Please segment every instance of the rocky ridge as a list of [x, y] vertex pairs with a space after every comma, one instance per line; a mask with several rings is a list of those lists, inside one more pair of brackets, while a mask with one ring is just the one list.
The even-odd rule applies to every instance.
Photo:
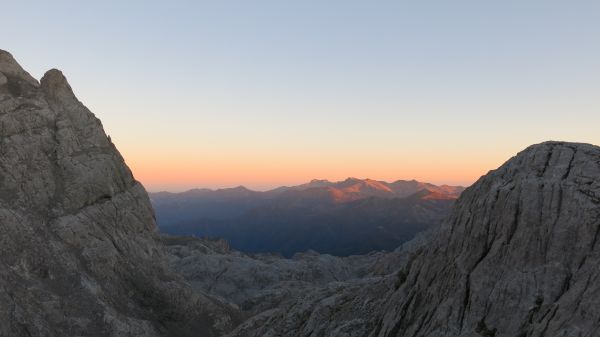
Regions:
[[216, 336], [231, 329], [236, 323], [236, 310], [220, 301], [192, 290], [181, 277], [169, 270], [163, 248], [158, 239], [153, 211], [144, 188], [135, 180], [119, 153], [104, 132], [100, 121], [76, 98], [62, 73], [57, 70], [49, 70], [39, 82], [22, 69], [9, 52], [0, 51], [0, 228], [2, 232], [0, 249], [0, 336], [190, 336], [201, 328], [205, 336]]
[[280, 307], [261, 313], [243, 323], [229, 336], [355, 336], [404, 337], [408, 336], [469, 337], [481, 336], [488, 337], [594, 336], [600, 328], [600, 287], [595, 280], [600, 272], [600, 248], [597, 244], [600, 227], [600, 148], [587, 144], [548, 142], [529, 147], [496, 170], [490, 172], [462, 194], [444, 225], [433, 233], [425, 244], [414, 246], [407, 259], [397, 262], [398, 271], [390, 276], [361, 283], [349, 283], [336, 287], [318, 288]]

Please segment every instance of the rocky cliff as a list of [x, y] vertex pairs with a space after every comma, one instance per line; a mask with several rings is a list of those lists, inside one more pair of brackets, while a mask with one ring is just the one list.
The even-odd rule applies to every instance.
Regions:
[[597, 242], [600, 228], [600, 148], [585, 144], [548, 142], [529, 147], [496, 170], [490, 172], [462, 194], [455, 206], [452, 214], [427, 243], [413, 246], [408, 259], [398, 260], [396, 273], [368, 282], [316, 289], [281, 307], [256, 315], [233, 332], [231, 336], [375, 336], [384, 337], [431, 336], [435, 337], [474, 336], [492, 337], [595, 336], [600, 329], [600, 286], [596, 281], [600, 275], [600, 247]]
[[76, 98], [62, 73], [57, 70], [49, 70], [39, 82], [22, 69], [9, 53], [0, 50], [0, 231], [0, 336], [185, 336], [190, 335], [215, 336], [230, 329], [235, 323], [235, 311], [217, 300], [193, 291], [175, 274], [168, 270], [162, 246], [158, 243], [154, 216], [145, 190], [134, 178], [118, 152], [104, 132], [100, 121]]

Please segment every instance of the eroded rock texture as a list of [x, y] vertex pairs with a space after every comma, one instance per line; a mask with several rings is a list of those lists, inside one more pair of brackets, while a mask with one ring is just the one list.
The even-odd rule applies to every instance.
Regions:
[[371, 282], [347, 284], [337, 289], [317, 289], [299, 298], [287, 306], [265, 312], [250, 319], [233, 332], [231, 336], [377, 336], [384, 337], [431, 336], [435, 337], [474, 336], [492, 337], [596, 336], [600, 330], [600, 249], [598, 242], [600, 223], [600, 147], [584, 144], [548, 142], [529, 147], [496, 170], [492, 171], [463, 193], [457, 202], [451, 216], [426, 244], [414, 246], [408, 259], [399, 262], [395, 277], [384, 277]]
[[386, 253], [376, 253], [346, 257], [339, 257], [313, 252], [297, 253], [290, 260], [279, 255], [265, 254], [247, 254], [230, 249], [225, 241], [163, 235], [163, 241], [166, 245], [170, 262], [174, 270], [187, 279], [195, 289], [230, 302], [243, 311], [245, 315], [254, 314], [281, 306], [286, 302], [299, 297], [316, 288], [328, 286], [330, 283], [338, 285], [360, 279], [379, 275], [374, 269], [374, 264], [385, 257]]
[[235, 311], [217, 300], [192, 291], [180, 277], [168, 270], [162, 246], [158, 244], [154, 216], [145, 190], [134, 178], [120, 155], [104, 132], [100, 122], [74, 95], [64, 76], [57, 70], [49, 70], [39, 83], [20, 67], [8, 52], [0, 51], [0, 231], [0, 336], [217, 336], [235, 325]]

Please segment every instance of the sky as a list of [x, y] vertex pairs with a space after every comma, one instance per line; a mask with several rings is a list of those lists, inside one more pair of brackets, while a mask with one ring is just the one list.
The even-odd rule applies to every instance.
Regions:
[[562, 140], [600, 144], [600, 1], [359, 1], [347, 0], [259, 1], [4, 1], [0, 47], [10, 52], [36, 79], [52, 68], [62, 69], [79, 99], [96, 114], [137, 178], [151, 191], [180, 191], [195, 187], [221, 188], [241, 185], [260, 190], [305, 182], [313, 178], [341, 180], [349, 176], [382, 180], [414, 179], [436, 183], [468, 185], [527, 146], [547, 140]]

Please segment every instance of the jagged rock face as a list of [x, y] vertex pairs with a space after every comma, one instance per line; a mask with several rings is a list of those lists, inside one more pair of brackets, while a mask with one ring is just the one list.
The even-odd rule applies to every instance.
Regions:
[[[549, 142], [529, 147], [496, 170], [491, 172], [465, 191], [457, 202], [451, 216], [427, 244], [416, 247], [406, 264], [400, 263], [395, 283], [382, 280], [356, 288], [345, 288], [321, 297], [309, 293], [284, 310], [267, 312], [247, 321], [234, 332], [233, 336], [425, 336], [451, 337], [456, 336], [518, 337], [535, 336], [595, 336], [600, 329], [600, 286], [596, 281], [600, 275], [600, 248], [597, 244], [600, 225], [600, 148], [584, 144]], [[331, 305], [333, 299], [350, 299]], [[347, 331], [347, 326], [361, 333], [355, 334]], [[302, 307], [311, 309], [302, 317]], [[387, 285], [387, 291], [382, 294], [381, 288]], [[370, 305], [374, 300], [379, 304], [374, 307]]]
[[406, 284], [396, 296], [397, 304], [388, 308], [381, 331], [382, 335], [474, 336], [479, 335], [514, 336], [583, 336], [598, 331], [599, 306], [598, 285], [590, 281], [598, 277], [600, 248], [595, 245], [600, 224], [600, 148], [591, 145], [548, 142], [528, 148], [495, 171], [488, 174], [463, 194], [445, 228], [440, 232], [434, 245], [411, 266]]
[[210, 337], [232, 328], [234, 312], [216, 300], [195, 293], [167, 268], [162, 246], [158, 244], [154, 216], [145, 190], [133, 177], [120, 155], [104, 132], [99, 120], [77, 100], [63, 75], [57, 70], [48, 71], [39, 83], [20, 67], [9, 53], [0, 50], [0, 231], [0, 304], [0, 336], [127, 336], [192, 335], [200, 329]]

